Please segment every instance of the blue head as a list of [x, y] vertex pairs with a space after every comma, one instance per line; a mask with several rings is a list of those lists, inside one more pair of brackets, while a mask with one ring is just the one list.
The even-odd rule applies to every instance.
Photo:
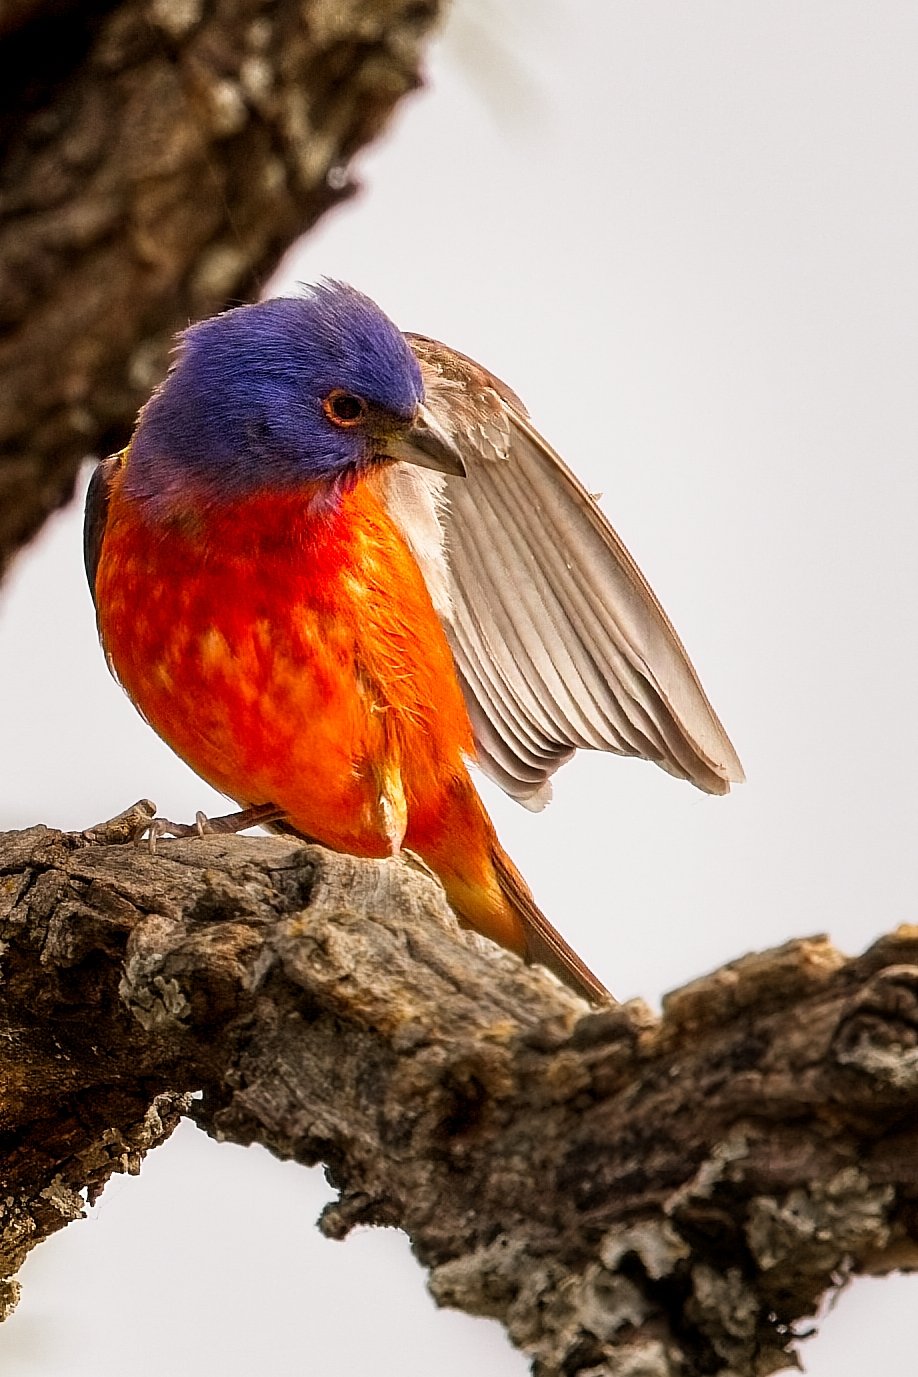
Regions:
[[404, 336], [372, 301], [344, 283], [324, 282], [302, 297], [273, 299], [234, 309], [196, 325], [183, 333], [177, 358], [168, 377], [143, 409], [132, 444], [125, 482], [127, 494], [156, 508], [171, 505], [185, 493], [212, 500], [240, 498], [262, 490], [326, 484], [333, 493], [353, 481], [372, 464], [400, 457], [458, 473], [462, 470], [442, 432], [428, 443], [430, 429], [419, 365]]

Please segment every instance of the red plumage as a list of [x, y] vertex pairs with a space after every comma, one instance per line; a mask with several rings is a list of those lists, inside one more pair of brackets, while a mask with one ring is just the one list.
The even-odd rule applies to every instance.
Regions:
[[[152, 523], [124, 491], [124, 467], [112, 479], [95, 589], [102, 643], [125, 690], [154, 729], [203, 779], [244, 806], [273, 803], [293, 829], [344, 852], [381, 858], [406, 846], [437, 872], [455, 909], [467, 923], [521, 955], [534, 955], [522, 911], [541, 916], [522, 880], [502, 850], [466, 767], [476, 748], [452, 655], [420, 569], [368, 478], [346, 491], [337, 505], [321, 501], [321, 494], [265, 492], [216, 507], [189, 501], [173, 510], [167, 524]], [[585, 972], [579, 984], [595, 998], [603, 988]], [[553, 946], [569, 951], [558, 936]]]

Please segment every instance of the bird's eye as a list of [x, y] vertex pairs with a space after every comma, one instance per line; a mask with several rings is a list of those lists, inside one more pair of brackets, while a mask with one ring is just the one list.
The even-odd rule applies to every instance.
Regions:
[[323, 400], [322, 404], [325, 415], [334, 424], [343, 428], [349, 428], [358, 425], [365, 417], [368, 411], [368, 404], [363, 398], [343, 389], [334, 389]]

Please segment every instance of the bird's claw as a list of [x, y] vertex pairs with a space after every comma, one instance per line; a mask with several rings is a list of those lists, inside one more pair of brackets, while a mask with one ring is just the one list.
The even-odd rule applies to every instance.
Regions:
[[155, 854], [158, 841], [162, 836], [182, 839], [234, 834], [247, 828], [272, 822], [281, 818], [284, 814], [272, 804], [254, 806], [226, 815], [210, 818], [201, 810], [196, 811], [194, 823], [175, 823], [165, 818], [155, 817], [145, 820], [138, 828], [134, 837], [137, 842], [147, 841], [150, 854]]
[[204, 832], [199, 825], [198, 819], [205, 819], [203, 814], [198, 813], [194, 824], [175, 823], [166, 818], [157, 816], [141, 824], [135, 835], [135, 841], [139, 844], [146, 840], [150, 854], [155, 856], [159, 840], [164, 837], [185, 838], [203, 836]]
[[437, 884], [442, 884], [437, 873], [417, 853], [407, 848], [402, 848], [400, 855], [402, 860], [411, 868], [426, 876]]
[[84, 830], [79, 835], [84, 842], [99, 845], [113, 845], [129, 842], [147, 827], [156, 814], [156, 805], [150, 799], [141, 799], [114, 817]]

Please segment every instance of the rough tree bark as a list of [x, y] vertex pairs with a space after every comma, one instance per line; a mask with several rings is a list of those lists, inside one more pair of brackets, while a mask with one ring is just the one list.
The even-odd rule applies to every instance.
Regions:
[[791, 1362], [797, 1324], [854, 1271], [882, 1271], [918, 1263], [918, 929], [902, 929], [850, 961], [818, 937], [743, 959], [669, 996], [661, 1020], [640, 1003], [593, 1013], [546, 974], [459, 932], [437, 884], [402, 862], [361, 862], [276, 837], [163, 842], [155, 856], [124, 842], [129, 822], [87, 838], [39, 828], [0, 837], [0, 1248], [0, 1274], [12, 1275], [28, 1248], [82, 1212], [113, 1171], [132, 1170], [187, 1111], [214, 1137], [264, 1145], [302, 1163], [324, 1162], [340, 1195], [320, 1220], [325, 1233], [341, 1239], [356, 1222], [397, 1225], [408, 1233], [438, 1302], [500, 1319], [539, 1374], [759, 1377]]
[[77, 467], [87, 454], [108, 452], [123, 445], [137, 410], [164, 371], [171, 336], [185, 324], [259, 292], [284, 250], [328, 208], [354, 190], [348, 164], [356, 151], [379, 132], [399, 97], [418, 84], [422, 46], [442, 6], [439, 0], [5, 0], [0, 9], [0, 571], [51, 511], [70, 496]]
[[[918, 932], [904, 929], [848, 962], [820, 938], [740, 961], [669, 997], [661, 1021], [640, 1004], [593, 1014], [547, 976], [459, 932], [436, 884], [401, 863], [359, 862], [276, 838], [165, 842], [155, 857], [126, 843], [130, 820], [90, 839], [37, 828], [0, 838], [0, 1314], [16, 1303], [15, 1272], [29, 1248], [83, 1212], [114, 1171], [134, 1171], [186, 1112], [215, 1137], [254, 1142], [305, 1163], [323, 1161], [341, 1194], [320, 1225], [339, 1239], [358, 1221], [405, 1228], [440, 1303], [499, 1318], [542, 1376], [758, 1377], [788, 1363], [797, 1324], [853, 1272], [918, 1266]], [[69, 493], [81, 458], [122, 444], [137, 408], [162, 373], [174, 329], [259, 289], [293, 239], [354, 188], [348, 163], [418, 80], [419, 54], [443, 0], [4, 0], [0, 23], [0, 569]]]

